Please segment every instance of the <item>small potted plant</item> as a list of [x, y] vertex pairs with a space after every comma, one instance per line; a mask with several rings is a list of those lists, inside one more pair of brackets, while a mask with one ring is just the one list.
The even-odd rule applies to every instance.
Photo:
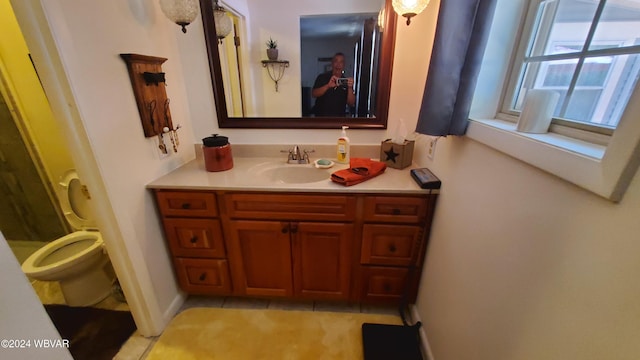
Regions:
[[278, 56], [277, 41], [276, 41], [271, 38], [266, 42], [267, 48], [266, 50], [268, 59], [271, 60], [277, 60]]

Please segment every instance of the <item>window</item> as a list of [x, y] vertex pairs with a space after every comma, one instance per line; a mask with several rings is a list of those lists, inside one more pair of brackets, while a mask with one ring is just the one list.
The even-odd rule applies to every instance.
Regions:
[[529, 7], [526, 24], [518, 48], [519, 53], [510, 78], [510, 84], [502, 103], [502, 112], [517, 115], [522, 108], [527, 91], [531, 89], [544, 89], [557, 92], [560, 96], [553, 118], [565, 120], [562, 124], [605, 133], [610, 135], [617, 126], [640, 76], [640, 0], [534, 0]]
[[[473, 99], [467, 137], [615, 202], [620, 201], [640, 166], [640, 101], [639, 63], [640, 49], [640, 0], [497, 0], [496, 12]], [[549, 133], [529, 134], [516, 131], [516, 124], [525, 94], [530, 89], [544, 89], [560, 92], [561, 98]]]

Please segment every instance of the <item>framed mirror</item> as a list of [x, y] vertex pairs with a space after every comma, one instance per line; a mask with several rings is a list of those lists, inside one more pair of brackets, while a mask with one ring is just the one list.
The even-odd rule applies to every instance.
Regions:
[[[387, 121], [395, 39], [396, 15], [391, 6], [391, 0], [381, 0], [378, 9], [364, 11], [354, 3], [372, 4], [376, 1], [366, 0], [328, 1], [335, 3], [319, 2], [306, 3], [298, 0], [276, 0], [268, 2], [253, 0], [243, 1], [242, 11], [249, 12], [250, 16], [235, 13], [227, 5], [227, 10], [232, 18], [238, 16], [247, 22], [239, 25], [234, 18], [229, 42], [236, 43], [243, 41], [234, 38], [234, 33], [250, 39], [242, 60], [238, 60], [235, 66], [229, 66], [227, 60], [230, 52], [217, 37], [214, 16], [215, 0], [200, 0], [200, 4], [215, 104], [219, 128], [334, 129], [346, 124], [352, 129], [386, 129]], [[353, 89], [357, 97], [355, 104], [346, 106], [345, 116], [316, 116], [313, 112], [313, 98], [310, 94], [314, 87], [309, 72], [323, 72], [331, 69], [331, 59], [337, 53], [345, 53], [345, 77], [354, 79]], [[340, 46], [328, 47], [322, 52], [317, 51], [318, 47], [310, 44], [310, 39], [317, 36], [307, 30], [314, 27], [333, 30], [345, 27], [346, 23], [334, 23], [341, 19], [356, 19], [357, 23], [351, 25], [350, 36], [353, 46]], [[286, 68], [282, 82], [275, 85], [266, 76], [267, 70], [262, 63], [266, 58], [264, 38], [270, 39], [271, 34], [284, 34], [278, 42], [283, 61], [287, 61], [292, 65]], [[267, 2], [271, 12], [260, 9], [251, 12], [251, 5]], [[290, 29], [296, 27], [294, 37], [281, 28], [285, 17]], [[273, 26], [276, 30], [266, 29], [265, 21], [279, 22]], [[335, 22], [318, 27], [316, 22], [324, 20]], [[251, 74], [246, 71], [247, 66], [260, 69]], [[295, 6], [304, 7], [305, 11], [295, 10]], [[229, 76], [230, 71], [236, 68], [235, 75]], [[311, 54], [304, 48], [317, 50]], [[366, 58], [368, 65], [363, 65], [362, 58]], [[246, 95], [253, 90], [254, 95]], [[239, 53], [237, 48], [231, 52]]]

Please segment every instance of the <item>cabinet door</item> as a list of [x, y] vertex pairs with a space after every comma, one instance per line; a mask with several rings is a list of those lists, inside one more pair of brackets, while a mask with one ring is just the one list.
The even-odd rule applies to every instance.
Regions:
[[351, 271], [351, 252], [353, 241], [353, 225], [340, 223], [294, 223], [290, 225], [293, 240], [294, 264], [294, 289], [297, 297], [319, 299], [326, 299], [347, 300], [349, 296]]
[[234, 287], [240, 295], [271, 296], [292, 296], [293, 292], [292, 284], [291, 259], [291, 248], [288, 222], [258, 221], [243, 221], [239, 220], [230, 222], [229, 241], [230, 248], [228, 254], [231, 267]]

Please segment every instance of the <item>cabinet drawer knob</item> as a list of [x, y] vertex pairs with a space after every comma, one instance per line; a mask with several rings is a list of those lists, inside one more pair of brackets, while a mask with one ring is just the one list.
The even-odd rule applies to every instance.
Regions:
[[284, 226], [283, 228], [282, 226], [281, 232], [284, 234], [288, 233], [289, 229], [288, 226]]
[[389, 251], [392, 253], [394, 253], [397, 249], [395, 245], [396, 244], [390, 244], [389, 247]]
[[182, 209], [190, 209], [191, 205], [190, 203], [182, 203], [181, 206]]
[[383, 290], [387, 293], [391, 292], [391, 288], [390, 284], [386, 283], [383, 286]]
[[193, 244], [194, 244], [198, 241], [198, 237], [196, 236], [194, 236], [190, 238], [190, 242]]
[[396, 208], [392, 209], [392, 214], [395, 215], [400, 215], [401, 213], [400, 209]]
[[202, 273], [199, 277], [200, 282], [201, 281], [204, 281], [206, 279], [207, 275], [206, 273]]

